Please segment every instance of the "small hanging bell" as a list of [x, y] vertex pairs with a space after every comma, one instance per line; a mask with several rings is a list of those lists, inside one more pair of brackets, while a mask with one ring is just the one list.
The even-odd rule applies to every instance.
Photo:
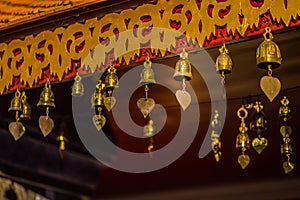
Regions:
[[118, 76], [116, 74], [116, 69], [115, 69], [113, 64], [111, 64], [108, 70], [108, 73], [105, 78], [105, 89], [108, 90], [114, 90], [112, 89], [117, 88], [119, 87], [119, 83]]
[[144, 126], [144, 136], [147, 137], [153, 137], [155, 134], [156, 128], [154, 124], [153, 120], [150, 119], [147, 125]]
[[188, 53], [187, 53], [184, 48], [183, 50], [180, 54], [180, 58], [177, 62], [175, 66], [175, 71], [173, 77], [176, 81], [182, 81], [184, 79], [190, 81], [192, 77], [191, 69], [191, 65], [188, 59]]
[[268, 70], [278, 68], [281, 64], [282, 59], [279, 47], [278, 46], [275, 42], [271, 41], [273, 40], [273, 36], [271, 32], [271, 28], [270, 27], [266, 27], [265, 31], [266, 31], [263, 36], [264, 36], [264, 41], [259, 45], [257, 49], [256, 54], [257, 67], [261, 68], [262, 69], [266, 69]]
[[281, 101], [281, 105], [279, 109], [279, 115], [280, 119], [282, 119], [285, 123], [289, 118], [290, 120], [291, 114], [291, 110], [289, 104], [290, 103], [288, 99], [287, 99], [285, 95], [284, 97]]
[[40, 99], [37, 105], [39, 107], [45, 107], [46, 109], [46, 115], [41, 115], [39, 118], [39, 126], [42, 133], [44, 137], [45, 137], [50, 134], [54, 127], [54, 121], [49, 117], [50, 107], [55, 108], [54, 97], [54, 95], [51, 89], [51, 85], [49, 80], [48, 79], [43, 90], [40, 96]]
[[21, 98], [22, 100], [22, 114], [20, 115], [20, 119], [23, 120], [30, 120], [31, 110], [30, 104], [27, 101], [27, 97], [24, 91], [23, 90]]
[[49, 81], [47, 81], [43, 90], [40, 96], [40, 99], [37, 105], [39, 107], [43, 107], [41, 106], [47, 107], [51, 107], [55, 108], [54, 97], [54, 95], [51, 89], [51, 85]]
[[147, 55], [146, 61], [144, 63], [144, 68], [141, 73], [141, 78], [139, 83], [142, 85], [147, 85], [151, 86], [155, 84], [156, 83], [153, 70], [152, 71], [151, 65], [152, 67], [152, 62], [151, 62], [149, 57]]
[[228, 50], [225, 45], [225, 43], [224, 42], [222, 46], [219, 50], [220, 54], [217, 58], [216, 61], [216, 71], [220, 73], [222, 77], [225, 77], [225, 74], [230, 74], [232, 70], [232, 66], [233, 66], [232, 60], [228, 54]]
[[266, 129], [266, 127], [267, 121], [263, 112], [262, 113], [263, 106], [260, 101], [257, 101], [255, 106], [254, 104], [253, 108], [256, 110], [256, 113], [253, 114], [253, 120], [250, 124], [250, 129], [253, 131], [258, 131], [256, 132], [260, 133]]
[[60, 157], [62, 160], [64, 157], [65, 145], [68, 140], [67, 139], [64, 135], [65, 134], [66, 126], [65, 122], [62, 122], [60, 125], [60, 127], [58, 132], [58, 136], [56, 137], [56, 141], [59, 141], [59, 150], [58, 148]]
[[84, 87], [81, 81], [82, 78], [81, 77], [78, 73], [77, 74], [74, 80], [75, 80], [73, 85], [72, 88], [72, 96], [83, 96], [84, 94]]
[[20, 120], [19, 113], [23, 112], [22, 111], [22, 103], [21, 94], [18, 88], [16, 92], [15, 91], [15, 96], [12, 100], [10, 106], [11, 107], [7, 110], [10, 112], [14, 112], [15, 114], [15, 122], [11, 122], [8, 127], [11, 134], [14, 137], [15, 141], [19, 140], [25, 133], [26, 129], [25, 128], [21, 122], [18, 121]]
[[18, 88], [16, 92], [15, 91], [15, 96], [11, 101], [10, 106], [8, 110], [8, 112], [17, 111], [22, 111], [22, 105], [21, 94]]
[[247, 133], [239, 133], [236, 138], [236, 148], [245, 149], [245, 150], [250, 148], [250, 141], [249, 137]]
[[105, 88], [105, 84], [103, 84], [101, 80], [99, 80], [97, 86], [96, 84], [96, 89], [93, 95], [92, 94], [91, 102], [92, 108], [94, 108], [99, 107], [104, 105], [103, 103], [105, 95], [104, 88]]
[[289, 141], [288, 139], [286, 143], [285, 141], [285, 143], [281, 145], [281, 154], [292, 154], [292, 147], [290, 143], [289, 145]]

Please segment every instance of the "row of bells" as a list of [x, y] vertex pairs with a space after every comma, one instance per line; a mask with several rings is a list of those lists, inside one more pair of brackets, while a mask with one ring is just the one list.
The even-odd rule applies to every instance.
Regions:
[[[282, 59], [280, 50], [277, 44], [272, 41], [273, 37], [271, 31], [268, 26], [264, 35], [264, 40], [258, 47], [256, 52], [256, 56], [257, 66], [262, 69], [274, 69], [279, 67], [281, 63]], [[176, 63], [174, 76], [172, 77], [176, 80], [180, 81], [184, 78], [189, 81], [192, 77], [191, 69], [191, 65], [187, 58], [187, 52], [182, 52], [184, 53], [180, 56], [180, 60]], [[216, 60], [216, 71], [223, 75], [231, 73], [233, 64], [232, 60], [228, 54], [228, 50], [224, 43], [220, 49], [219, 48], [220, 54]]]
[[[10, 106], [8, 110], [10, 112], [21, 112], [20, 119], [26, 120], [30, 120], [31, 110], [30, 104], [27, 102], [27, 98], [24, 91], [22, 93], [22, 97], [19, 90], [17, 90], [15, 94], [15, 96], [11, 101]], [[40, 98], [38, 103], [37, 106], [40, 107], [51, 107], [55, 108], [54, 97], [54, 95], [51, 89], [51, 87], [50, 83], [47, 82], [41, 94], [40, 93]]]
[[[267, 122], [265, 115], [261, 110], [258, 110], [258, 112], [254, 113], [252, 119], [250, 123], [250, 129], [251, 131], [255, 131], [259, 133], [265, 130], [266, 130]], [[282, 105], [280, 106], [278, 114], [279, 114], [279, 118], [285, 122], [289, 119], [291, 118], [291, 110], [289, 106], [289, 101], [288, 101], [285, 96], [282, 101]], [[244, 148], [246, 147], [249, 148], [249, 138], [246, 132], [247, 132], [247, 127], [244, 126], [240, 131], [241, 132], [238, 136], [237, 141], [237, 147]], [[282, 150], [281, 148], [282, 153], [291, 153], [292, 149], [290, 144], [287, 143], [289, 142], [285, 142], [282, 146]]]
[[[104, 86], [101, 90], [105, 88], [105, 90], [111, 92], [114, 88], [118, 88], [119, 86], [119, 82], [118, 78], [116, 74], [116, 69], [111, 65], [105, 78], [104, 85]], [[72, 87], [72, 96], [83, 96], [84, 94], [84, 87], [81, 81], [81, 77], [77, 74], [75, 78], [75, 81]], [[100, 98], [100, 86], [98, 86], [98, 88], [99, 98]], [[98, 102], [103, 101], [100, 99], [98, 100], [97, 100]], [[103, 96], [102, 93], [101, 96]], [[97, 91], [97, 88], [96, 89]]]
[[[265, 40], [258, 46], [256, 54], [257, 66], [263, 69], [272, 69], [276, 68], [280, 66], [282, 60], [280, 50], [277, 44], [272, 41], [273, 37], [270, 31], [271, 31], [268, 26], [264, 35]], [[191, 64], [188, 59], [188, 54], [184, 49], [180, 55], [180, 59], [176, 63], [175, 70], [173, 78], [178, 81], [187, 80], [191, 80], [192, 76]], [[223, 75], [231, 73], [233, 64], [232, 60], [228, 54], [228, 50], [224, 43], [220, 49], [219, 48], [220, 54], [216, 60], [216, 69], [219, 73]], [[141, 74], [140, 85], [153, 85], [156, 83], [153, 70], [151, 68], [151, 62], [148, 57], [144, 63], [144, 68]], [[108, 74], [105, 79], [105, 88], [114, 88], [118, 87], [118, 78], [113, 67], [108, 69]], [[84, 91], [82, 83], [75, 79], [75, 81], [72, 92], [72, 95], [77, 95], [82, 96]]]

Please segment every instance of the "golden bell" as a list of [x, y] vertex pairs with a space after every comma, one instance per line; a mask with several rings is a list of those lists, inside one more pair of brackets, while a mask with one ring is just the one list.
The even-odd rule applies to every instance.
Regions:
[[147, 125], [144, 126], [144, 136], [147, 137], [151, 137], [155, 135], [156, 128], [154, 124], [153, 120], [150, 119]]
[[260, 68], [264, 69], [268, 69], [268, 70], [277, 68], [280, 66], [282, 59], [279, 47], [278, 46], [275, 42], [271, 41], [273, 40], [273, 35], [272, 35], [270, 27], [266, 27], [266, 31], [264, 34], [264, 40], [258, 47], [256, 52], [256, 56], [257, 66]]
[[289, 119], [291, 118], [291, 110], [289, 106], [289, 101], [286, 97], [285, 95], [284, 97], [281, 101], [281, 105], [279, 109], [279, 117], [285, 122]]
[[92, 108], [98, 107], [104, 105], [103, 103], [105, 95], [104, 91], [105, 85], [106, 84], [103, 84], [101, 80], [99, 80], [97, 86], [96, 84], [96, 89], [91, 99], [91, 102]]
[[292, 148], [291, 144], [287, 143], [285, 143], [281, 145], [281, 154], [292, 154]]
[[175, 66], [175, 71], [173, 77], [174, 79], [178, 81], [182, 81], [183, 79], [190, 80], [191, 80], [192, 76], [191, 69], [191, 65], [187, 58], [188, 58], [188, 53], [187, 53], [184, 48], [180, 55], [180, 59], [177, 62]]
[[73, 85], [72, 88], [72, 96], [83, 96], [84, 94], [84, 87], [81, 81], [81, 79], [82, 79], [78, 73], [77, 74], [74, 80], [75, 80]]
[[142, 85], [154, 85], [156, 83], [154, 75], [154, 73], [151, 67], [152, 63], [153, 62], [151, 62], [149, 57], [147, 57], [145, 62], [144, 63], [144, 68], [141, 73], [141, 78], [139, 83]]
[[40, 96], [40, 99], [37, 105], [38, 107], [43, 106], [47, 107], [51, 107], [55, 108], [54, 97], [54, 95], [51, 89], [51, 86], [49, 81], [47, 82], [46, 82], [45, 86]]
[[113, 64], [111, 64], [109, 70], [108, 68], [108, 73], [105, 78], [105, 89], [110, 90], [114, 90], [112, 89], [117, 88], [119, 87], [119, 83], [118, 76], [116, 74], [116, 69], [115, 69]]
[[240, 148], [246, 150], [246, 148], [250, 148], [250, 141], [249, 137], [247, 133], [239, 133], [236, 138], [236, 148]]
[[15, 96], [11, 101], [11, 102], [10, 106], [8, 110], [9, 112], [14, 111], [22, 111], [22, 105], [21, 94], [18, 88], [16, 92], [15, 91]]
[[257, 101], [255, 105], [253, 106], [256, 111], [257, 112], [253, 114], [253, 120], [254, 121], [250, 122], [250, 129], [253, 131], [257, 131], [259, 133], [264, 130], [266, 129], [266, 127], [267, 121], [263, 112], [262, 111], [263, 107], [261, 103], [262, 102]]
[[253, 131], [258, 131], [259, 133], [264, 130], [266, 129], [266, 125], [267, 121], [265, 118], [264, 114], [260, 112], [261, 113], [255, 113], [253, 116], [253, 120], [254, 121], [250, 122], [250, 129]]
[[27, 95], [26, 97], [25, 92], [22, 92], [22, 98], [21, 96], [23, 108], [22, 110], [22, 114], [20, 115], [20, 119], [23, 120], [30, 120], [31, 110], [30, 104], [27, 101]]
[[222, 46], [219, 50], [220, 54], [217, 58], [216, 61], [216, 71], [223, 75], [231, 73], [233, 64], [232, 61], [232, 60], [228, 54], [228, 50], [225, 45], [225, 43], [224, 42]]

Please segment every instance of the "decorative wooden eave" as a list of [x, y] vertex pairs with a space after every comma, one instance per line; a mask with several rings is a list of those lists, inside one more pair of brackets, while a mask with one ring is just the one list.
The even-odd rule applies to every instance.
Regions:
[[[125, 9], [120, 12], [107, 13], [100, 10], [90, 11], [98, 17], [92, 17], [88, 9], [81, 10], [86, 14], [78, 13], [78, 19], [74, 14], [65, 18], [69, 11], [64, 11], [61, 16], [59, 26], [56, 19], [59, 15], [48, 15], [49, 22], [37, 33], [33, 33], [22, 38], [17, 32], [19, 39], [13, 39], [8, 42], [0, 44], [0, 91], [4, 92], [16, 89], [18, 87], [31, 87], [35, 85], [42, 84], [49, 78], [54, 82], [73, 77], [79, 69], [81, 73], [92, 73], [98, 70], [103, 70], [112, 59], [117, 66], [126, 65], [144, 60], [144, 51], [151, 52], [150, 57], [159, 57], [181, 51], [184, 43], [187, 50], [213, 45], [224, 41], [237, 40], [243, 37], [248, 37], [263, 33], [266, 26], [271, 26], [272, 30], [276, 30], [300, 24], [300, 5], [297, 0], [286, 1], [282, 0], [275, 2], [271, 0], [259, 1], [252, 0], [240, 1], [230, 0], [223, 2], [204, 0], [158, 0], [138, 7]], [[124, 32], [130, 33], [125, 37], [121, 37]], [[91, 9], [97, 3], [87, 6]], [[9, 30], [13, 33], [16, 26]], [[4, 28], [0, 32], [4, 34]], [[39, 24], [40, 28], [44, 24]]]

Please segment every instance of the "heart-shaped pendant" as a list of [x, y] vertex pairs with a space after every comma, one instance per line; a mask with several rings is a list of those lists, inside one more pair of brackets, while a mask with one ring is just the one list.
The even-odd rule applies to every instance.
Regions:
[[137, 101], [137, 105], [140, 110], [142, 113], [144, 117], [145, 118], [146, 118], [148, 114], [152, 111], [155, 105], [155, 103], [154, 99], [150, 98], [141, 98]]
[[43, 116], [43, 115], [39, 117], [39, 126], [41, 131], [45, 138], [51, 131], [52, 131], [54, 127], [54, 123], [52, 119], [48, 116]]
[[286, 174], [290, 172], [294, 169], [294, 164], [290, 162], [286, 161], [288, 162], [284, 162], [283, 164], [283, 168]]
[[21, 122], [11, 122], [9, 125], [9, 130], [12, 135], [13, 136], [15, 141], [16, 141], [21, 138], [24, 134], [25, 132], [25, 128]]
[[279, 79], [275, 77], [267, 76], [263, 76], [260, 81], [260, 86], [263, 92], [267, 97], [270, 101], [271, 102], [273, 101], [275, 97], [279, 94], [281, 87], [281, 83]]
[[93, 117], [93, 121], [94, 125], [99, 132], [104, 126], [106, 122], [106, 118], [104, 116], [100, 115], [94, 115]]
[[185, 111], [188, 106], [190, 105], [191, 101], [191, 97], [189, 93], [185, 91], [179, 90], [177, 90], [175, 96], [176, 94], [176, 97], [183, 110]]
[[281, 126], [280, 128], [280, 132], [283, 137], [290, 137], [290, 136], [292, 132], [292, 128], [289, 126], [284, 125], [286, 126]]
[[250, 157], [247, 155], [240, 155], [238, 158], [238, 162], [242, 168], [243, 169], [245, 169], [248, 165], [250, 161]]
[[111, 110], [114, 106], [116, 102], [116, 98], [112, 96], [107, 96], [109, 97], [105, 97], [104, 100], [104, 104], [108, 111], [110, 112]]
[[261, 138], [257, 138], [253, 139], [252, 144], [252, 146], [258, 154], [262, 154], [260, 153], [266, 148], [268, 144], [268, 140], [266, 138], [262, 137]]

